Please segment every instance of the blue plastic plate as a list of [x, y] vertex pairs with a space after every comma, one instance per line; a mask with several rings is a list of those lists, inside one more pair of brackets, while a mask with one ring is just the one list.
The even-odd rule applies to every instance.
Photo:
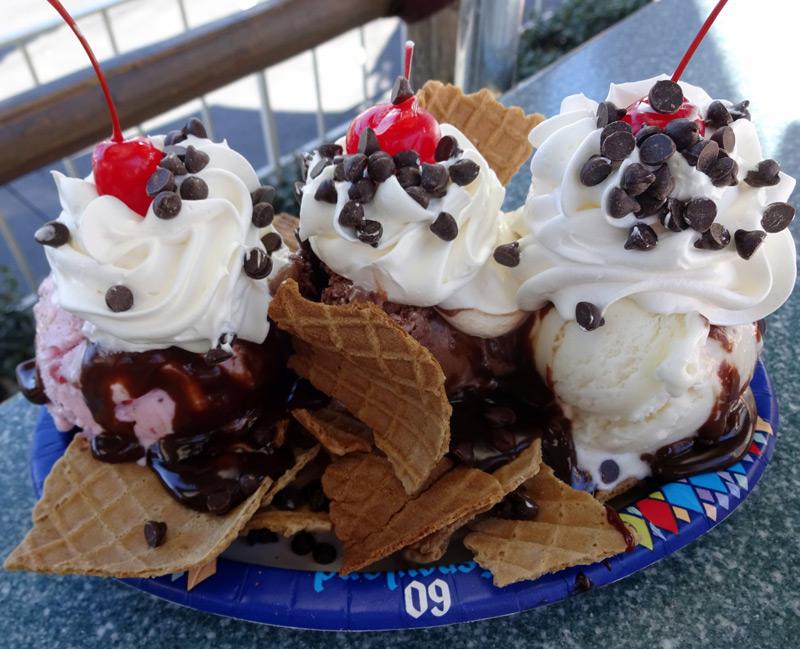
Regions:
[[[724, 471], [698, 475], [662, 485], [659, 489], [619, 511], [622, 518], [636, 528], [640, 541], [633, 551], [593, 565], [568, 569], [539, 579], [499, 589], [492, 585], [490, 573], [471, 562], [385, 572], [361, 572], [342, 577], [334, 572], [289, 570], [220, 558], [216, 574], [187, 593], [185, 575], [125, 580], [130, 586], [173, 602], [207, 612], [278, 626], [330, 630], [386, 630], [442, 625], [507, 615], [561, 600], [576, 592], [576, 575], [584, 573], [595, 587], [615, 582], [679, 550], [725, 519], [752, 491], [773, 453], [778, 422], [778, 409], [766, 371], [760, 361], [751, 385], [759, 417], [753, 442], [742, 461]], [[40, 496], [44, 479], [69, 442], [69, 436], [58, 432], [43, 407], [33, 438], [31, 469], [35, 492]]]

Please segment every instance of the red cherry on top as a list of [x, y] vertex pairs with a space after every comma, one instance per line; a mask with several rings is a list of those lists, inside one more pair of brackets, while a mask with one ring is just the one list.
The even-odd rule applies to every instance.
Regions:
[[[433, 116], [419, 105], [416, 96], [411, 96], [396, 103], [380, 104], [367, 109], [356, 117], [349, 126], [346, 137], [346, 153], [357, 153], [359, 137], [364, 128], [370, 127], [375, 131], [380, 148], [391, 155], [407, 150], [414, 150], [419, 154], [421, 161], [433, 163], [435, 148], [441, 136], [438, 122]], [[409, 40], [405, 45], [404, 78], [409, 79], [414, 43]]]
[[141, 216], [145, 216], [152, 199], [146, 192], [146, 184], [164, 154], [144, 138], [136, 138], [126, 141], [123, 136], [119, 118], [105, 77], [90, 46], [72, 17], [58, 0], [48, 0], [75, 34], [88, 56], [97, 76], [107, 103], [112, 123], [112, 138], [98, 144], [93, 153], [92, 164], [95, 183], [99, 194], [104, 195], [113, 195]]
[[654, 110], [650, 105], [649, 99], [646, 97], [635, 102], [628, 107], [623, 120], [631, 125], [632, 130], [635, 135], [643, 126], [655, 126], [663, 130], [669, 122], [682, 117], [693, 121], [698, 125], [700, 135], [704, 136], [705, 128], [704, 121], [697, 106], [684, 99], [680, 107], [674, 113], [660, 113]]

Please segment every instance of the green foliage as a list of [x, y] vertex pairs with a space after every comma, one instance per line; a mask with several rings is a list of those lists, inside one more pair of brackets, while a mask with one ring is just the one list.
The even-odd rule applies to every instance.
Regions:
[[566, 0], [552, 14], [545, 18], [536, 17], [533, 27], [522, 33], [518, 63], [518, 78], [523, 79], [533, 74], [600, 32], [609, 27], [647, 3], [651, 0], [605, 0], [601, 2], [594, 0]]
[[284, 170], [284, 175], [281, 181], [277, 182], [273, 181], [269, 181], [276, 189], [276, 196], [273, 203], [276, 214], [283, 212], [297, 216], [299, 215], [299, 206], [295, 197], [294, 184], [302, 178], [300, 157], [295, 164], [287, 166]]
[[0, 400], [10, 395], [15, 390], [15, 368], [17, 364], [32, 357], [34, 353], [33, 342], [35, 329], [31, 306], [23, 304], [23, 300], [17, 280], [10, 269], [4, 266], [0, 266]]

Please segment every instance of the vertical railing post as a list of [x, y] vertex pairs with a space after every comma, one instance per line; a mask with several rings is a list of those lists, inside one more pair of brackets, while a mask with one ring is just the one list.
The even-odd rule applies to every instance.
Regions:
[[317, 131], [320, 145], [325, 141], [325, 121], [323, 104], [321, 94], [320, 78], [318, 60], [316, 48], [312, 48], [311, 51], [313, 78], [316, 102], [316, 119]]
[[259, 112], [264, 143], [268, 164], [279, 179], [282, 178], [281, 160], [280, 149], [276, 124], [270, 101], [268, 87], [266, 77], [266, 69], [255, 74], [256, 83], [260, 101], [260, 108]]

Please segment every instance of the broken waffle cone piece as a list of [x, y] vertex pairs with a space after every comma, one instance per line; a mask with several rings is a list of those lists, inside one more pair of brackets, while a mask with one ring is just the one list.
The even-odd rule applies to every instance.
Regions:
[[314, 512], [306, 507], [294, 511], [270, 509], [256, 513], [243, 530], [245, 533], [251, 530], [266, 529], [286, 537], [290, 537], [302, 531], [314, 533], [329, 532], [333, 529], [328, 512]]
[[276, 494], [292, 483], [303, 468], [317, 457], [321, 448], [318, 444], [309, 449], [302, 451], [295, 456], [295, 464], [269, 486], [264, 493], [260, 505], [261, 508], [268, 506], [272, 501]]
[[291, 252], [295, 252], [299, 249], [299, 245], [296, 234], [299, 227], [299, 218], [286, 213], [280, 213], [275, 215], [272, 224], [275, 229], [281, 237], [284, 243]]
[[[33, 512], [34, 527], [5, 561], [5, 569], [65, 574], [123, 577], [149, 577], [184, 571], [207, 564], [217, 557], [239, 533], [256, 510], [271, 483], [268, 479], [244, 502], [223, 517], [187, 509], [168, 495], [153, 472], [134, 463], [110, 464], [94, 460], [86, 438], [76, 437], [56, 464], [45, 482], [43, 495]], [[162, 546], [153, 549], [147, 544], [143, 531], [145, 522], [150, 520], [167, 522], [166, 538]]]
[[217, 559], [215, 558], [205, 564], [189, 569], [187, 573], [187, 591], [190, 591], [204, 581], [216, 574], [217, 568]]
[[586, 492], [575, 490], [558, 479], [545, 464], [536, 476], [525, 483], [529, 494], [540, 508], [534, 520], [513, 520], [492, 518], [476, 521], [470, 525], [471, 532], [464, 538], [464, 545], [473, 552], [480, 566], [492, 572], [495, 586], [502, 587], [519, 581], [536, 579], [545, 574], [555, 572], [571, 566], [590, 564], [623, 552], [628, 548], [623, 534], [608, 521], [606, 508]]
[[289, 366], [320, 390], [343, 403], [347, 410], [373, 430], [374, 444], [385, 453], [407, 493], [417, 493], [448, 448], [451, 408], [444, 389], [445, 378], [440, 365], [428, 350], [402, 329], [380, 307], [368, 302], [343, 305], [328, 305], [312, 302], [301, 297], [296, 281], [287, 280], [280, 287], [270, 305], [270, 315], [277, 325], [292, 334], [296, 354], [290, 359]]
[[[540, 439], [535, 439], [531, 445], [510, 462], [496, 470], [491, 476], [500, 483], [504, 497], [515, 490], [526, 481], [534, 477], [540, 469], [542, 458]], [[455, 533], [469, 523], [477, 515], [484, 512], [476, 512], [424, 538], [418, 542], [404, 549], [403, 556], [406, 560], [416, 563], [423, 564], [435, 562], [442, 558], [446, 552]], [[487, 507], [486, 511], [500, 502], [502, 498]]]
[[608, 490], [599, 490], [595, 492], [594, 496], [599, 502], [604, 503], [618, 496], [623, 494], [637, 486], [641, 481], [637, 478], [633, 477], [622, 481], [612, 489]]
[[506, 107], [497, 101], [489, 90], [485, 89], [471, 94], [464, 94], [461, 89], [453, 85], [430, 80], [418, 92], [419, 103], [441, 123], [451, 124], [463, 133], [477, 148], [495, 172], [501, 184], [506, 185], [534, 151], [528, 140], [530, 130], [545, 118], [540, 114], [525, 115], [520, 107]]
[[329, 453], [336, 456], [340, 456], [354, 452], [369, 452], [372, 448], [372, 435], [369, 428], [353, 416], [329, 407], [312, 411], [301, 409], [293, 410], [292, 414], [305, 429], [318, 440], [322, 447]]

